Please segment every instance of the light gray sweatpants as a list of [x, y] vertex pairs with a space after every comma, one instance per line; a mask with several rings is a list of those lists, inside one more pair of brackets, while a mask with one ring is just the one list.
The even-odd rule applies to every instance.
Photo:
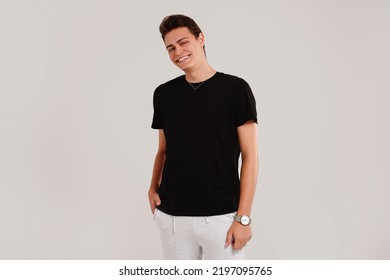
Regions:
[[239, 250], [234, 250], [231, 245], [225, 249], [225, 242], [227, 233], [234, 220], [235, 213], [212, 216], [173, 216], [156, 209], [153, 218], [158, 227], [161, 241], [163, 249], [164, 259], [170, 260], [175, 259], [179, 260], [204, 259], [214, 260], [235, 259], [244, 259], [244, 253], [243, 249]]

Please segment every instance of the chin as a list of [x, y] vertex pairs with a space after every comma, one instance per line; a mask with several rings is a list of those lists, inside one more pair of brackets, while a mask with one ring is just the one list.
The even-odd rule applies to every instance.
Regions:
[[177, 67], [183, 71], [187, 71], [191, 69], [192, 67], [192, 65], [181, 65], [183, 66], [179, 65], [176, 65]]

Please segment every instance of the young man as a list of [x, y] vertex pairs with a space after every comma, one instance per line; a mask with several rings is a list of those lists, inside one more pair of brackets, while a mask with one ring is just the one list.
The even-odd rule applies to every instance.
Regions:
[[[208, 63], [205, 54], [205, 38], [197, 24], [189, 17], [182, 15], [172, 15], [164, 18], [160, 26], [160, 31], [171, 61], [184, 72], [184, 74], [157, 87], [154, 93], [153, 102], [154, 110], [152, 128], [159, 129], [159, 142], [158, 151], [155, 159], [151, 184], [148, 195], [151, 210], [154, 214], [154, 220], [158, 226], [165, 259], [244, 259], [243, 248], [251, 238], [250, 214], [257, 180], [258, 168], [257, 133], [257, 117], [255, 99], [249, 86], [243, 79], [214, 70]], [[238, 175], [238, 162], [241, 151], [242, 163], [240, 177]]]

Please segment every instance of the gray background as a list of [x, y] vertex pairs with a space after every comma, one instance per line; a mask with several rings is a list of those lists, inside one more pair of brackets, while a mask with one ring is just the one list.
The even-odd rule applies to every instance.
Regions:
[[253, 238], [247, 248], [247, 259], [390, 259], [389, 147], [390, 137], [389, 125], [390, 1], [314, 1], [310, 0], [242, 1], [178, 1], [72, 0], [0, 1], [0, 259], [158, 259], [162, 257], [158, 235], [150, 213], [147, 197], [154, 157], [157, 150], [158, 132], [151, 128], [153, 91], [159, 84], [182, 74], [169, 60], [157, 28], [164, 16], [173, 13], [186, 13], [196, 20], [205, 33], [208, 60], [215, 69], [245, 78], [251, 86], [256, 97], [259, 117], [259, 147], [260, 173], [253, 211]]

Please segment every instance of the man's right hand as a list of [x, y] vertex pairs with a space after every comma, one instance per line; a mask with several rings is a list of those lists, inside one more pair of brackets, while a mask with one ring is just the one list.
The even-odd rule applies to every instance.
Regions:
[[153, 215], [154, 212], [157, 205], [158, 207], [161, 203], [161, 201], [159, 195], [156, 191], [151, 190], [150, 189], [148, 193], [150, 206]]

